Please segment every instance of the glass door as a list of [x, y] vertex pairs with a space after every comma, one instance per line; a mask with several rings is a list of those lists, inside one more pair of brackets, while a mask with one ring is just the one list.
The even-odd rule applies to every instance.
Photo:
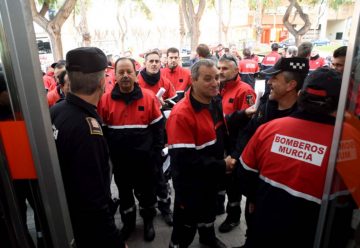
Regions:
[[360, 7], [360, 1], [356, 1], [354, 13], [352, 20], [352, 31], [347, 49], [341, 92], [337, 114], [332, 148], [330, 158], [323, 199], [318, 226], [315, 247], [332, 247], [336, 248], [349, 247], [360, 247], [360, 118], [360, 27], [359, 23]]

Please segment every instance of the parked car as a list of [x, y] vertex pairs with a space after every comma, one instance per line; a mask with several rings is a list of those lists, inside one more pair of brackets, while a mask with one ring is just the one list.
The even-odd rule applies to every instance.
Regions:
[[331, 45], [330, 44], [330, 40], [326, 38], [324, 38], [320, 39], [312, 40], [311, 43], [315, 46]]
[[296, 42], [295, 44], [295, 39], [291, 38], [287, 38], [289, 39], [286, 39], [278, 43], [280, 48], [285, 48], [291, 46], [295, 46]]

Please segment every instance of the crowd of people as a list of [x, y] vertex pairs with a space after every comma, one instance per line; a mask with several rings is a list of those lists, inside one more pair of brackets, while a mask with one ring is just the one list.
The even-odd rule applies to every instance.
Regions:
[[[126, 242], [136, 227], [137, 200], [144, 227], [144, 241], [152, 242], [156, 235], [153, 220], [158, 208], [167, 224], [173, 227], [169, 247], [189, 247], [198, 231], [200, 243], [212, 247], [227, 247], [215, 234], [214, 223], [217, 215], [226, 213], [226, 218], [218, 227], [220, 232], [230, 232], [240, 223], [242, 195], [246, 197], [245, 216], [247, 226], [246, 243], [241, 247], [312, 247], [314, 239], [329, 157], [347, 47], [336, 48], [330, 65], [313, 49], [311, 43], [305, 42], [298, 47], [290, 47], [281, 56], [277, 42], [271, 45], [271, 52], [261, 61], [247, 48], [242, 51], [242, 58], [235, 50], [222, 48], [212, 54], [207, 44], [201, 44], [196, 48], [197, 56], [190, 69], [181, 67], [180, 51], [174, 47], [168, 48], [164, 57], [157, 48], [144, 54], [144, 64], [140, 65], [128, 55], [112, 61], [99, 48], [81, 47], [68, 52], [65, 59], [51, 65], [44, 78], [51, 118], [71, 220], [77, 247], [127, 247]], [[111, 198], [110, 184], [113, 175], [120, 196], [118, 202]], [[266, 88], [261, 94], [254, 92], [257, 77], [265, 78]], [[114, 218], [119, 207], [123, 227], [118, 231]], [[168, 179], [172, 179], [175, 196], [172, 210]], [[225, 194], [228, 200], [225, 207]]]

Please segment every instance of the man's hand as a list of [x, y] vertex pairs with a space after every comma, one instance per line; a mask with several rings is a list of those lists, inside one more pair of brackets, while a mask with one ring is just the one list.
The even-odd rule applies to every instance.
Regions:
[[250, 118], [254, 113], [255, 115], [256, 109], [254, 105], [253, 105], [249, 107], [250, 108], [245, 109], [245, 114]]
[[227, 174], [232, 172], [235, 167], [236, 161], [237, 160], [230, 157], [232, 156], [227, 156], [224, 160], [226, 164], [226, 172]]

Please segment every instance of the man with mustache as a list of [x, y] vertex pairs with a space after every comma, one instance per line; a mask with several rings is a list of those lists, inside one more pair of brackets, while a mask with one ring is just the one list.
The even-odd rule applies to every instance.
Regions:
[[113, 169], [115, 182], [118, 188], [120, 201], [120, 212], [123, 223], [123, 227], [121, 231], [124, 238], [127, 239], [133, 231], [136, 225], [136, 207], [134, 197], [134, 192], [139, 201], [140, 214], [144, 221], [144, 237], [145, 241], [152, 241], [155, 237], [155, 233], [153, 225], [153, 219], [156, 214], [155, 206], [156, 202], [156, 196], [155, 192], [158, 169], [158, 166], [161, 162], [161, 151], [163, 147], [163, 127], [164, 125], [159, 102], [151, 91], [140, 87], [137, 81], [135, 65], [135, 61], [129, 58], [119, 58], [115, 64], [115, 73], [116, 83], [112, 91], [104, 94], [98, 107], [99, 113], [107, 127], [106, 137], [108, 142]]
[[[219, 60], [218, 67], [220, 71], [220, 81], [222, 89], [220, 93], [222, 100], [223, 112], [226, 118], [235, 112], [245, 110], [254, 104], [256, 96], [252, 87], [248, 84], [242, 81], [239, 72], [237, 60], [233, 55], [224, 55]], [[219, 231], [225, 233], [230, 231], [240, 223], [241, 208], [240, 210], [241, 193], [237, 186], [236, 173], [226, 175], [225, 179], [218, 194], [218, 214], [224, 211], [225, 191], [228, 195], [227, 212], [227, 216], [225, 220], [219, 227]], [[234, 121], [232, 122], [228, 122], [228, 126], [230, 139], [230, 146], [228, 150], [229, 155], [234, 150], [237, 136], [240, 131], [241, 133], [241, 122]]]

